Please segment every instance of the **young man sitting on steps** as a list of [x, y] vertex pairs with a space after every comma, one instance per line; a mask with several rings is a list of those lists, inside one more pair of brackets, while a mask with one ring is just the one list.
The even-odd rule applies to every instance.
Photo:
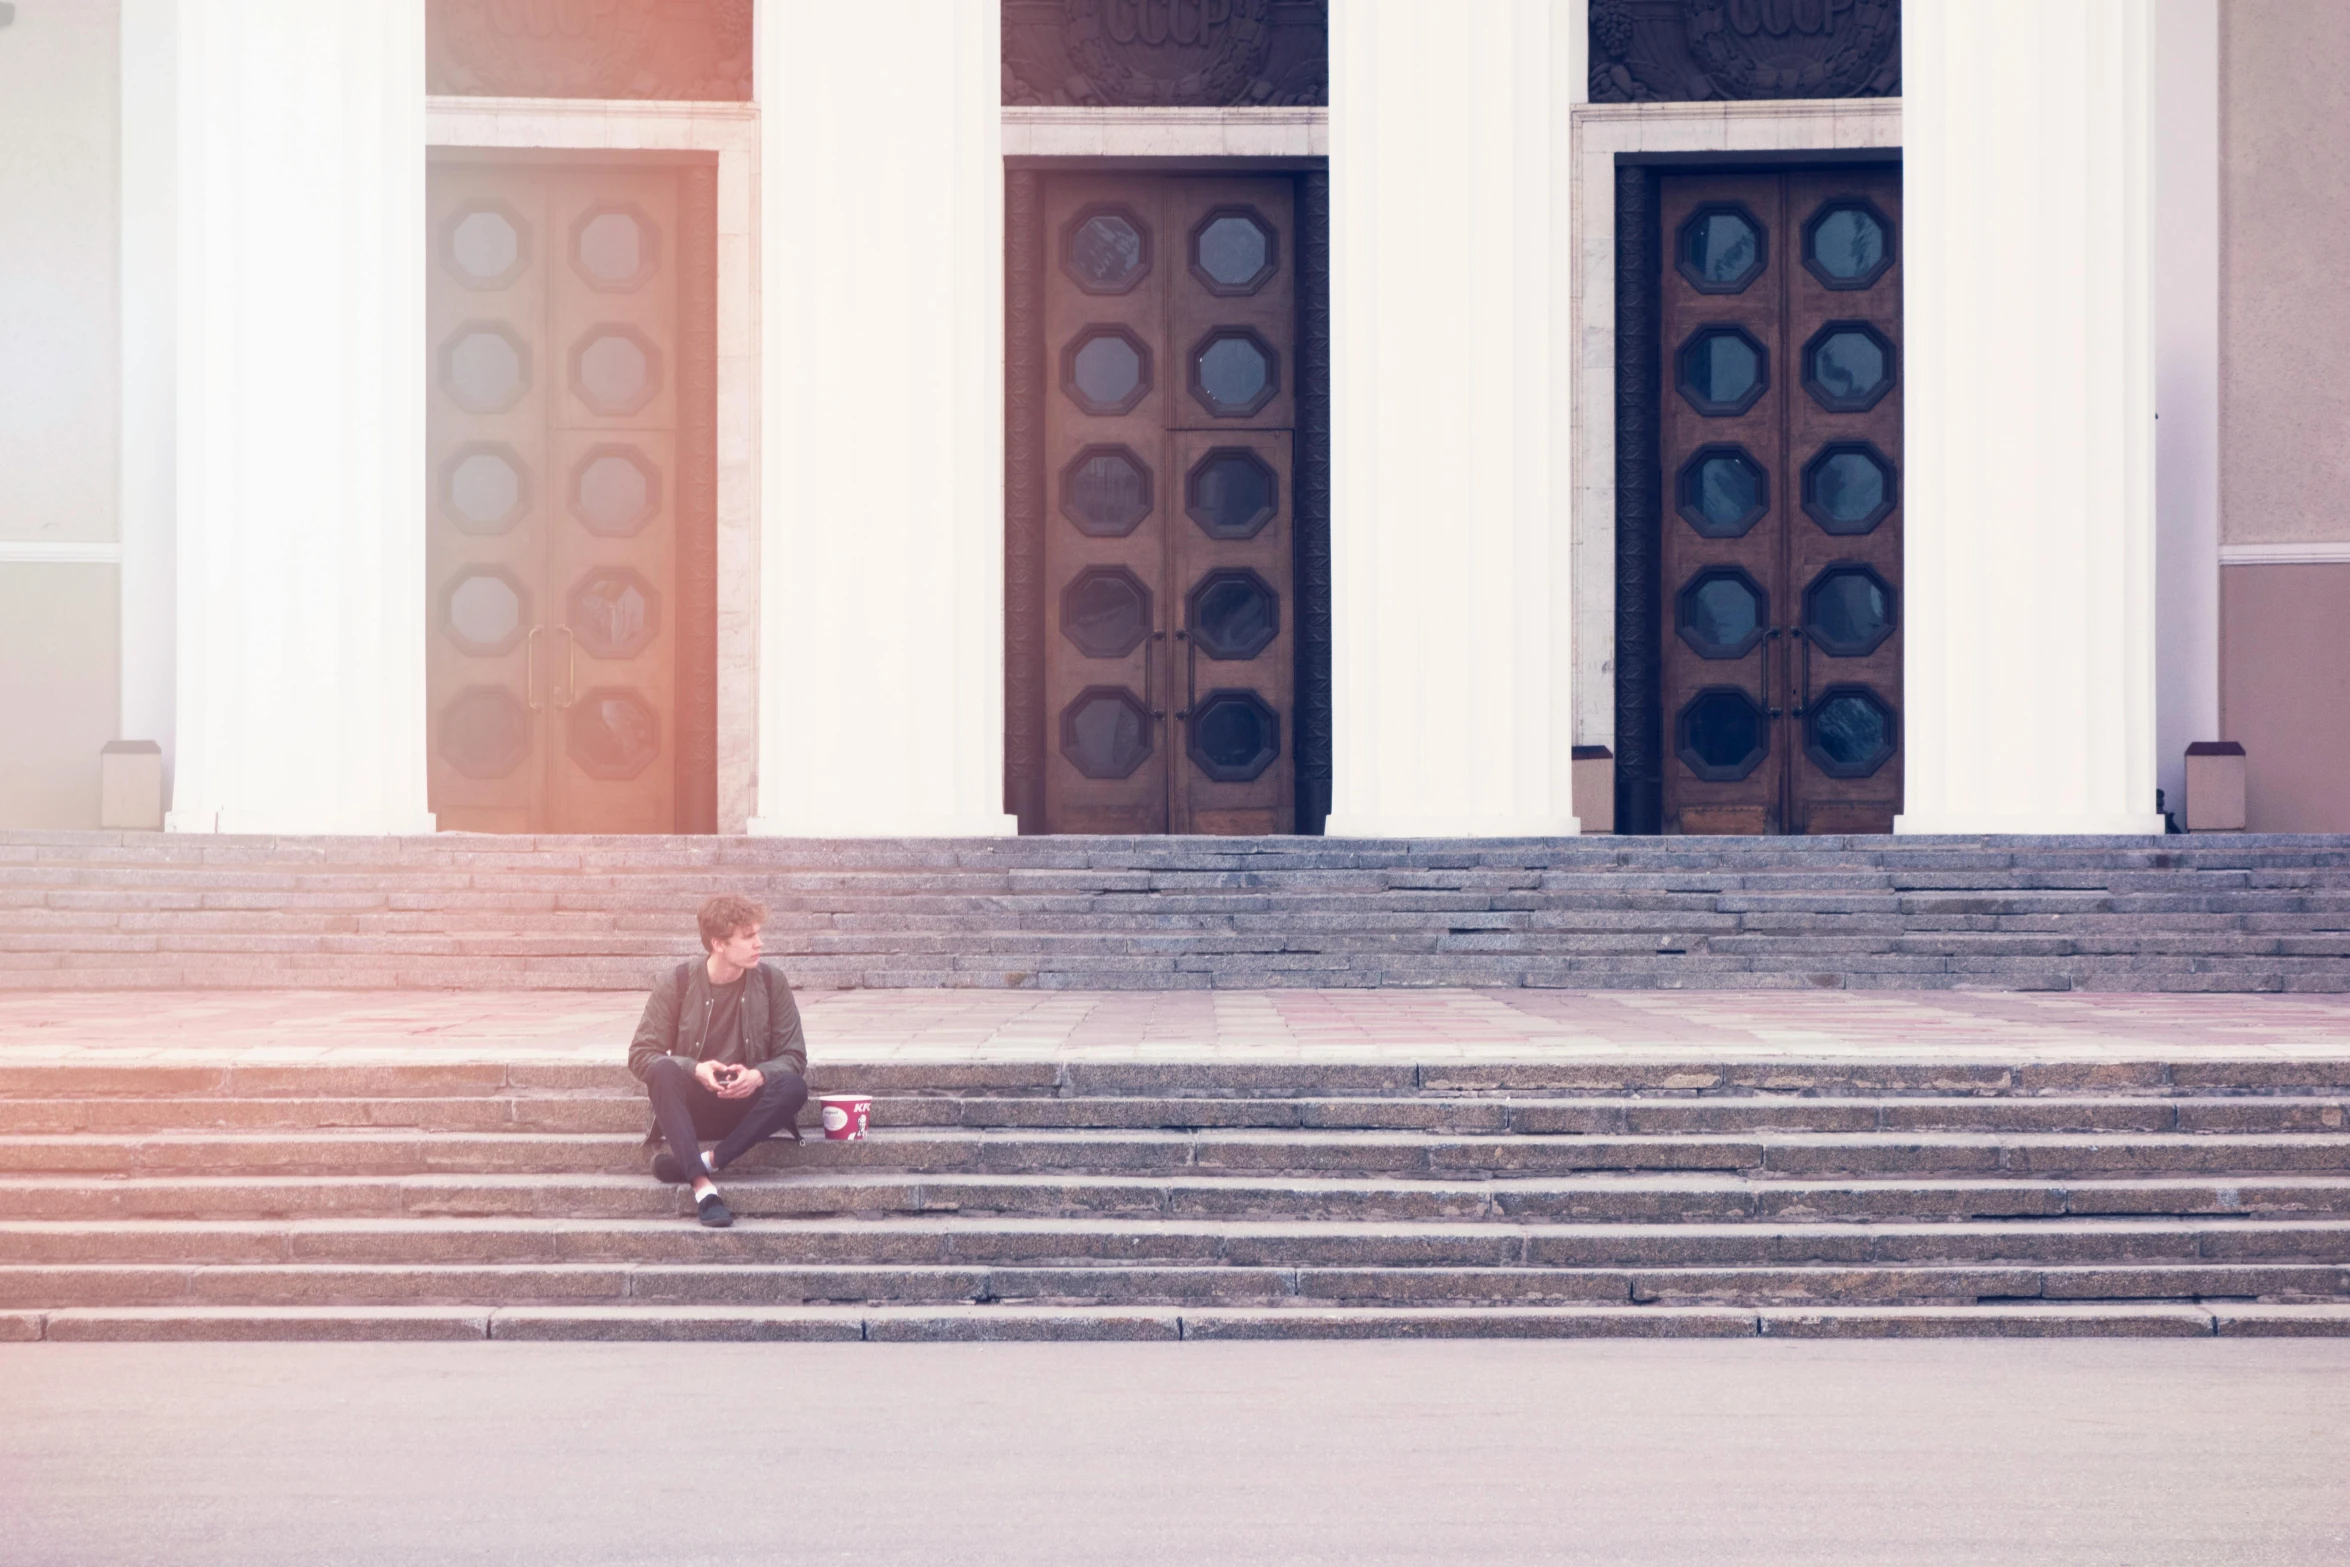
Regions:
[[[797, 1117], [807, 1098], [805, 1043], [796, 1004], [784, 975], [760, 962], [764, 907], [739, 897], [721, 896], [705, 902], [697, 917], [706, 959], [686, 962], [656, 983], [631, 1043], [628, 1061], [630, 1072], [645, 1083], [655, 1118], [646, 1146], [665, 1140], [667, 1147], [652, 1158], [652, 1173], [664, 1183], [692, 1182], [700, 1224], [723, 1228], [734, 1221], [711, 1176], [759, 1142], [785, 1132], [798, 1141]], [[719, 1139], [705, 1160], [698, 1144], [701, 1137]]]

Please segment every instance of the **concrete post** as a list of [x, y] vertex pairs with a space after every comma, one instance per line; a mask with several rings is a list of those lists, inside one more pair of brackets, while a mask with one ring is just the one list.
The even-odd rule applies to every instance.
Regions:
[[[176, 168], [174, 459], [177, 749], [172, 830], [291, 833], [429, 832], [425, 778], [423, 0], [180, 0], [172, 7]], [[126, 28], [153, 18], [156, 7], [126, 7]]]
[[1907, 531], [1906, 810], [1895, 825], [1903, 832], [2159, 833], [2155, 788], [2152, 6], [2145, 0], [1912, 0], [1904, 7]]
[[1339, 0], [1331, 16], [1332, 317], [1333, 321], [1334, 800], [1332, 836], [1573, 834], [1569, 424], [1571, 402], [1569, 108], [1580, 95], [1582, 7], [1548, 0]]
[[[1003, 251], [999, 7], [959, 0], [843, 5], [834, 0], [764, 0], [758, 8], [757, 79], [762, 108], [762, 488], [757, 834], [863, 836], [995, 834], [1017, 831], [1003, 807]], [[859, 63], [888, 61], [886, 91]]]
[[2219, 687], [2219, 459], [2220, 291], [2219, 25], [2217, 0], [2157, 0], [2155, 19], [2155, 274], [2157, 589], [2158, 783], [2175, 811], [2187, 794], [2187, 746], [2221, 737]]

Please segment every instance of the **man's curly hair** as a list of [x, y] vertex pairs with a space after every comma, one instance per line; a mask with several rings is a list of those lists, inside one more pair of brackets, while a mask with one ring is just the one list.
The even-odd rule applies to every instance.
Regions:
[[715, 945], [745, 929], [764, 925], [769, 911], [759, 903], [735, 895], [721, 895], [710, 899], [701, 906], [696, 919], [705, 951], [714, 950]]

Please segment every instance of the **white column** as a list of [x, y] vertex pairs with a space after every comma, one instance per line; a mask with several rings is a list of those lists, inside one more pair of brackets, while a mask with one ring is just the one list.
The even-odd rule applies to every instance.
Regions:
[[757, 8], [757, 81], [761, 101], [762, 451], [758, 807], [753, 834], [910, 836], [1011, 833], [1002, 781], [1003, 251], [999, 7], [962, 0], [904, 0], [887, 6], [820, 0], [763, 0]]
[[175, 660], [176, 356], [177, 14], [180, 0], [120, 0], [120, 168], [121, 432], [119, 470], [122, 563], [120, 581], [120, 730], [123, 738], [158, 741], [164, 753], [167, 801], [175, 751]]
[[1570, 530], [1571, 282], [1568, 110], [1580, 93], [1579, 7], [1549, 0], [1336, 0], [1331, 18], [1334, 670], [1334, 836], [1573, 834]]
[[2155, 546], [2152, 298], [2152, 14], [2147, 0], [1908, 0], [1903, 13], [1906, 315], [1906, 808], [1898, 832], [2146, 833], [2161, 830], [2155, 811]]
[[178, 0], [176, 6], [176, 278], [177, 774], [170, 828], [181, 831], [394, 833], [432, 830], [425, 800], [423, 386], [424, 129], [423, 0]]
[[2217, 0], [2156, 0], [2154, 164], [2157, 583], [2157, 780], [2173, 812], [2184, 811], [2184, 748], [2197, 741], [2221, 739], [2219, 704], [2219, 407], [2220, 329], [2219, 25]]

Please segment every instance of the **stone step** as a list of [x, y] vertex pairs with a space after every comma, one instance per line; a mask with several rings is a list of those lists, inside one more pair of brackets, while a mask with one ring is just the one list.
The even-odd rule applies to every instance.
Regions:
[[[1334, 887], [1321, 880], [1264, 875], [1238, 885], [1218, 879], [1153, 878], [1066, 883], [924, 874], [793, 887], [765, 878], [741, 879], [770, 908], [783, 932], [842, 928], [833, 921], [962, 925], [972, 921], [1044, 921], [1036, 929], [1082, 930], [1074, 919], [1052, 924], [1054, 916], [1332, 917], [1359, 931], [1417, 928], [1407, 916], [1458, 911], [1528, 915], [1517, 928], [1605, 929], [1626, 918], [1706, 912], [1726, 929], [1741, 915], [2085, 916], [2159, 912], [2316, 914], [2350, 909], [2350, 894], [2290, 887], [2219, 887], [2181, 878], [2137, 891], [2007, 885], [1955, 894], [1894, 886], [1868, 891], [1788, 889], [1756, 877], [1674, 882], [1620, 875], [1565, 882], [1531, 878], [1412, 886], [1381, 875]], [[230, 885], [216, 873], [198, 871], [148, 876], [61, 876], [35, 884], [0, 867], [6, 908], [86, 914], [202, 913], [226, 922], [302, 914], [317, 922], [366, 919], [378, 928], [395, 928], [398, 916], [449, 912], [540, 916], [561, 929], [670, 929], [706, 895], [711, 877], [698, 873], [668, 886], [642, 878], [568, 878], [551, 882], [516, 876], [468, 887], [425, 887], [392, 875], [362, 874], [325, 880], [272, 878], [262, 885]]]
[[1666, 1268], [1434, 1267], [1264, 1267], [1141, 1263], [1061, 1266], [784, 1265], [565, 1263], [507, 1266], [326, 1264], [0, 1266], [0, 1309], [42, 1311], [83, 1306], [644, 1303], [689, 1305], [929, 1304], [994, 1301], [1092, 1305], [1281, 1304], [1403, 1306], [1619, 1304], [1826, 1305], [2216, 1299], [2350, 1304], [2350, 1268], [2309, 1264], [2145, 1264], [2036, 1267], [1985, 1265]]
[[2056, 1220], [1921, 1224], [1483, 1224], [1008, 1218], [964, 1215], [851, 1219], [750, 1220], [715, 1236], [672, 1215], [657, 1219], [329, 1219], [290, 1221], [0, 1221], [0, 1266], [430, 1265], [497, 1266], [607, 1263], [663, 1265], [1064, 1267], [1142, 1264], [1304, 1269], [1379, 1268], [1715, 1269], [1733, 1267], [2250, 1265], [2339, 1266], [2350, 1257], [2350, 1221], [2152, 1220]]
[[[1297, 951], [1369, 958], [1388, 952], [1491, 952], [1534, 956], [1648, 953], [1668, 944], [1718, 957], [1831, 953], [1981, 956], [1987, 942], [2015, 941], [2024, 955], [2337, 955], [2350, 915], [2296, 912], [2134, 913], [2088, 916], [1895, 914], [1862, 916], [1800, 911], [1732, 913], [1693, 909], [1668, 912], [1456, 911], [1437, 921], [1425, 914], [1150, 914], [1118, 918], [1105, 913], [951, 916], [773, 913], [766, 927], [768, 950], [779, 959], [879, 957], [960, 952], [1052, 958], [1085, 951], [1114, 957], [1159, 951], [1183, 955]], [[686, 913], [554, 920], [453, 909], [393, 915], [129, 910], [114, 913], [42, 908], [0, 910], [0, 954], [86, 953], [102, 935], [107, 952], [144, 959], [227, 954], [469, 958], [593, 957], [653, 961], [676, 955]]]
[[[1305, 1129], [1500, 1134], [1656, 1135], [1750, 1132], [2023, 1132], [2340, 1133], [2350, 1129], [2350, 1104], [2344, 1096], [2265, 1095], [2204, 1098], [2143, 1095], [2103, 1098], [1706, 1096], [1701, 1098], [1471, 1097], [1008, 1097], [884, 1094], [873, 1101], [873, 1124], [885, 1128], [1108, 1130]], [[400, 1097], [0, 1098], [0, 1135], [227, 1130], [409, 1129], [434, 1132], [643, 1133], [650, 1113], [641, 1094], [617, 1093]], [[801, 1115], [803, 1129], [821, 1130], [819, 1108], [812, 1102]]]
[[[2350, 1097], [2350, 1057], [2291, 1057], [2261, 1054], [2238, 1057], [2054, 1060], [2015, 1063], [1930, 1057], [1714, 1060], [1698, 1055], [1611, 1060], [1562, 1058], [1479, 1061], [922, 1061], [814, 1062], [808, 1077], [814, 1092], [865, 1091], [896, 1101], [943, 1097], [982, 1100], [1429, 1100], [1466, 1106], [1495, 1101], [1618, 1099], [1627, 1107], [1867, 1099], [1893, 1103], [2147, 1099], [2151, 1101], [2324, 1104]], [[610, 1061], [394, 1060], [147, 1064], [92, 1061], [0, 1064], [0, 1099], [169, 1102], [201, 1115], [210, 1100], [348, 1101], [437, 1098], [618, 1099], [642, 1107], [644, 1089], [622, 1066], [617, 1039]], [[331, 1029], [293, 1045], [332, 1045]]]
[[769, 902], [773, 947], [805, 988], [944, 986], [1133, 989], [1492, 985], [1615, 988], [2069, 989], [2335, 992], [2350, 988], [2350, 843], [2326, 837], [1388, 840], [1133, 838], [851, 841], [691, 838], [273, 839], [15, 832], [0, 834], [0, 988], [640, 988], [676, 958], [691, 908], [721, 883]]
[[[844, 975], [942, 972], [1056, 974], [1143, 972], [1238, 974], [1256, 969], [1377, 974], [1395, 982], [1492, 982], [1605, 971], [1734, 974], [1766, 970], [1784, 961], [1860, 974], [1970, 972], [2095, 976], [2171, 958], [2180, 974], [2334, 975], [2350, 962], [2350, 932], [2238, 933], [2136, 931], [2108, 935], [1897, 931], [1862, 937], [1820, 932], [1692, 934], [1656, 926], [1617, 934], [1427, 932], [1366, 937], [1344, 933], [1005, 935], [984, 931], [923, 935], [886, 932], [776, 940], [768, 952], [804, 988], [829, 988]], [[675, 935], [551, 937], [205, 933], [110, 936], [96, 952], [89, 932], [0, 933], [0, 972], [69, 973], [94, 967], [135, 974], [209, 969], [218, 958], [304, 986], [356, 984], [359, 977], [481, 974], [493, 970], [629, 981], [604, 988], [639, 988], [679, 958]]]
[[[914, 988], [952, 988], [917, 980], [922, 975], [1020, 974], [1039, 986], [1051, 975], [1092, 978], [1091, 988], [1114, 988], [1117, 975], [1236, 973], [1310, 968], [1337, 975], [1460, 973], [1457, 985], [1524, 983], [1527, 975], [1563, 976], [1622, 968], [1659, 977], [1767, 971], [1784, 966], [1782, 952], [1710, 948], [1704, 934], [1667, 927], [1615, 940], [1576, 938], [1511, 951], [1465, 934], [1407, 944], [1399, 939], [1353, 942], [1308, 928], [1260, 937], [1219, 937], [1181, 950], [1147, 935], [1093, 943], [1095, 951], [1045, 950], [1041, 943], [977, 930], [944, 937], [899, 939], [883, 934], [819, 948], [813, 943], [777, 942], [769, 951], [802, 988], [835, 988], [833, 978], [871, 973]], [[395, 951], [403, 943], [355, 936], [330, 943], [236, 937], [166, 944], [154, 937], [31, 943], [34, 950], [0, 950], [0, 971], [12, 985], [43, 979], [183, 972], [268, 975], [279, 988], [383, 988], [384, 975], [564, 979], [568, 988], [641, 988], [692, 951], [672, 934], [661, 940], [615, 942], [588, 936], [547, 951], [525, 951], [530, 942], [497, 937], [457, 951], [457, 941], [410, 942], [432, 950]], [[2193, 954], [2173, 952], [1892, 951], [1887, 941], [1843, 942], [1817, 936], [1804, 972], [1833, 972], [1843, 956], [1857, 973], [1957, 972], [2005, 966], [2050, 974], [2115, 971], [2135, 963], [2191, 972]], [[2256, 952], [2208, 953], [2214, 971], [2326, 973], [2332, 953]]]
[[1069, 835], [1040, 838], [744, 838], [647, 835], [430, 835], [414, 837], [170, 836], [149, 833], [10, 828], [0, 838], [0, 853], [23, 864], [58, 858], [143, 863], [253, 864], [280, 861], [320, 866], [386, 863], [426, 869], [451, 866], [501, 868], [524, 864], [615, 870], [635, 865], [689, 863], [704, 867], [901, 865], [922, 868], [982, 865], [1081, 868], [1103, 861], [1246, 867], [1271, 863], [1384, 866], [1424, 862], [1448, 869], [1538, 857], [1568, 863], [1714, 864], [1750, 858], [1834, 868], [1950, 861], [1996, 868], [2024, 855], [2146, 867], [2205, 866], [2239, 871], [2279, 862], [2343, 865], [2339, 838], [2327, 835], [2233, 834], [2223, 837], [2008, 835], [1643, 838], [1586, 837], [1318, 839], [1132, 835]]
[[[1430, 1180], [1194, 1174], [1172, 1177], [1058, 1174], [915, 1175], [843, 1171], [729, 1176], [726, 1193], [737, 1213], [749, 1218], [961, 1214], [1056, 1218], [1155, 1217], [1223, 1220], [1546, 1223], [1938, 1222], [2071, 1217], [2350, 1219], [2350, 1179], [2318, 1176], [2194, 1179], [2001, 1179], [1808, 1181], [1715, 1174], [1669, 1174]], [[451, 1173], [372, 1176], [336, 1175], [0, 1176], [0, 1213], [21, 1221], [390, 1218], [646, 1219], [684, 1214], [684, 1198], [637, 1173], [577, 1175]]]
[[[1859, 908], [1850, 899], [1691, 892], [1671, 895], [1361, 893], [1324, 899], [1269, 889], [1241, 895], [968, 896], [877, 894], [770, 902], [770, 946], [774, 951], [873, 950], [874, 943], [983, 939], [1012, 950], [1107, 951], [1104, 941], [1313, 938], [1372, 951], [1418, 937], [1511, 938], [1528, 945], [1667, 933], [1719, 940], [1766, 936], [1890, 939], [2011, 935], [2118, 942], [2141, 933], [2214, 936], [2338, 932], [2350, 915], [2350, 900], [2274, 892], [2101, 899], [2097, 908], [2039, 909], [2033, 900], [1967, 900], [1973, 907], [1906, 896]], [[508, 893], [428, 899], [394, 893], [223, 895], [92, 888], [0, 902], [0, 940], [22, 951], [104, 930], [130, 951], [207, 949], [197, 944], [223, 935], [283, 941], [292, 952], [664, 952], [690, 924], [695, 896], [648, 907], [609, 896], [568, 895], [574, 906], [515, 908]]]
[[[1352, 963], [1325, 956], [1242, 964], [1214, 959], [1125, 959], [1059, 967], [1016, 958], [957, 959], [943, 967], [902, 968], [880, 963], [791, 964], [793, 982], [803, 990], [964, 988], [1164, 991], [1191, 989], [1546, 987], [1572, 989], [1814, 989], [1897, 990], [1963, 989], [2223, 993], [2336, 993], [2350, 988], [2350, 961], [2291, 958], [1972, 959], [1895, 956], [1838, 959], [1821, 956], [1784, 962], [1766, 956], [1662, 959], [1655, 961], [1462, 958]], [[209, 958], [183, 955], [149, 966], [131, 962], [32, 961], [0, 954], [0, 990], [333, 989], [644, 990], [666, 965], [635, 960], [569, 959], [338, 959], [296, 964], [226, 953]]]
[[2251, 1304], [2037, 1303], [1939, 1307], [1782, 1307], [1739, 1310], [1716, 1307], [1588, 1306], [1537, 1308], [1070, 1308], [1002, 1304], [864, 1308], [767, 1306], [143, 1307], [0, 1312], [0, 1340], [111, 1341], [294, 1340], [708, 1340], [959, 1341], [1406, 1338], [1587, 1338], [1792, 1337], [1796, 1338], [2350, 1336], [2350, 1305]]
[[[761, 1145], [744, 1157], [745, 1169], [822, 1169], [835, 1171], [1128, 1173], [1185, 1171], [1264, 1175], [1347, 1175], [1403, 1179], [1554, 1175], [1588, 1171], [1704, 1171], [1801, 1178], [1832, 1176], [2029, 1176], [2042, 1179], [2169, 1175], [2350, 1174], [2350, 1140], [2332, 1133], [1823, 1133], [1492, 1136], [1332, 1131], [975, 1131], [959, 1129], [898, 1129], [862, 1142]], [[620, 1173], [644, 1167], [641, 1140], [627, 1135], [431, 1132], [371, 1128], [332, 1132], [252, 1131], [0, 1136], [0, 1172], [106, 1174], [511, 1172], [533, 1174]]]

